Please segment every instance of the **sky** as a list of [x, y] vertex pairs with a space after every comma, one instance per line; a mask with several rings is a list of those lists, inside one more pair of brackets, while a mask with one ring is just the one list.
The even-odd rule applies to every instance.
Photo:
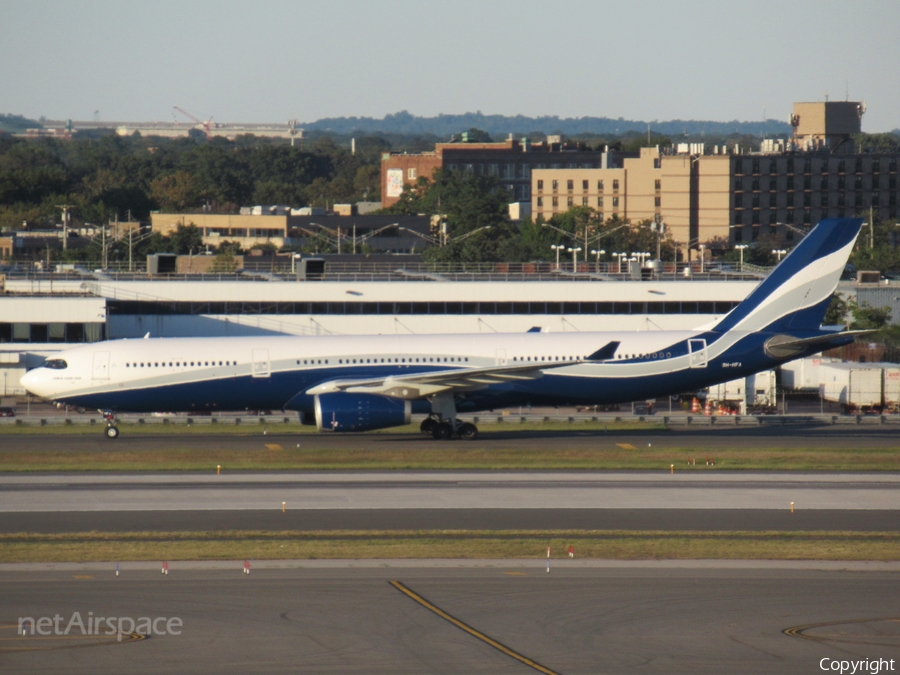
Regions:
[[736, 3], [725, 0], [627, 1], [585, 0], [464, 0], [402, 3], [370, 0], [196, 0], [127, 2], [100, 0], [0, 0], [0, 111], [35, 118], [117, 121], [172, 121], [174, 105], [219, 123], [313, 121], [326, 117], [367, 116], [379, 118], [403, 110], [422, 116], [480, 111], [486, 114], [575, 117], [591, 116], [645, 120], [787, 120], [794, 101], [865, 100], [864, 132], [884, 132], [900, 127], [900, 3], [895, 0], [766, 0]]

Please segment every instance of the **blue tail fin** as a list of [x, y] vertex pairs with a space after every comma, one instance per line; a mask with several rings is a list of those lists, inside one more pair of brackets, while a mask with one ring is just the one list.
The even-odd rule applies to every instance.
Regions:
[[781, 262], [765, 280], [739, 305], [712, 329], [723, 332], [733, 329], [752, 331], [815, 331], [819, 329], [832, 296], [860, 231], [863, 220], [857, 218], [823, 219]]

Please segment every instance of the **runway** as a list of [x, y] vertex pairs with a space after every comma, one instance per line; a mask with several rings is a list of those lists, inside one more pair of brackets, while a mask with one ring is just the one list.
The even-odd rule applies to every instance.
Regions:
[[504, 530], [553, 529], [722, 530], [825, 530], [896, 531], [900, 517], [900, 474], [693, 472], [670, 473], [626, 472], [395, 472], [300, 472], [208, 474], [174, 473], [33, 474], [0, 476], [0, 514], [0, 531], [49, 533], [99, 531], [111, 532], [253, 530], [400, 530], [453, 529]]
[[[3, 604], [0, 634], [0, 660], [4, 673], [121, 673], [126, 663], [128, 672], [378, 674], [461, 673], [545, 673], [567, 675], [606, 673], [789, 674], [819, 672], [824, 659], [900, 659], [900, 616], [896, 604], [896, 573], [799, 569], [761, 569], [687, 564], [567, 568], [561, 560], [548, 575], [542, 567], [496, 561], [494, 568], [405, 566], [382, 568], [344, 566], [257, 570], [247, 577], [238, 570], [175, 570], [167, 577], [156, 571], [127, 570], [118, 578], [110, 570], [78, 573], [23, 571], [6, 574], [0, 583]], [[158, 634], [138, 642], [89, 644], [90, 639], [16, 636], [17, 618], [61, 615], [66, 622], [77, 611], [81, 616], [179, 618], [179, 634]], [[421, 603], [391, 584], [396, 580], [432, 607]]]
[[0, 512], [243, 511], [281, 510], [283, 506], [292, 510], [395, 509], [428, 510], [455, 509], [734, 509], [787, 510], [792, 501], [801, 510], [900, 510], [900, 474], [701, 472], [563, 472], [455, 471], [437, 472], [397, 471], [393, 472], [325, 472], [241, 473], [214, 475], [148, 473], [132, 474], [33, 474], [0, 476]]

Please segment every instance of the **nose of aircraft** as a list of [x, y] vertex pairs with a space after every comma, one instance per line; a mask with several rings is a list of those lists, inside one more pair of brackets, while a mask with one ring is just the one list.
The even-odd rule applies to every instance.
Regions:
[[37, 368], [27, 372], [20, 380], [20, 384], [29, 392], [40, 397], [45, 397], [47, 393], [46, 386], [46, 382], [42, 372], [45, 369]]

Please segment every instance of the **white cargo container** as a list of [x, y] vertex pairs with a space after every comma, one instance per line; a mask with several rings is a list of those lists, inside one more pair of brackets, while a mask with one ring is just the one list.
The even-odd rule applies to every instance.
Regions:
[[821, 365], [822, 379], [820, 394], [825, 400], [841, 404], [848, 410], [859, 410], [880, 407], [882, 403], [883, 367], [872, 364], [846, 363], [834, 363]]
[[792, 361], [781, 366], [782, 388], [790, 390], [819, 390], [823, 380], [822, 366], [832, 363], [840, 363], [839, 359], [829, 357], [815, 356]]
[[720, 404], [741, 414], [748, 414], [748, 407], [757, 406], [765, 407], [776, 405], [776, 374], [774, 370], [768, 370], [742, 378], [711, 386], [708, 395], [708, 400]]
[[900, 406], [900, 366], [896, 365], [886, 365], [883, 370], [883, 404], [886, 409], [897, 410]]

